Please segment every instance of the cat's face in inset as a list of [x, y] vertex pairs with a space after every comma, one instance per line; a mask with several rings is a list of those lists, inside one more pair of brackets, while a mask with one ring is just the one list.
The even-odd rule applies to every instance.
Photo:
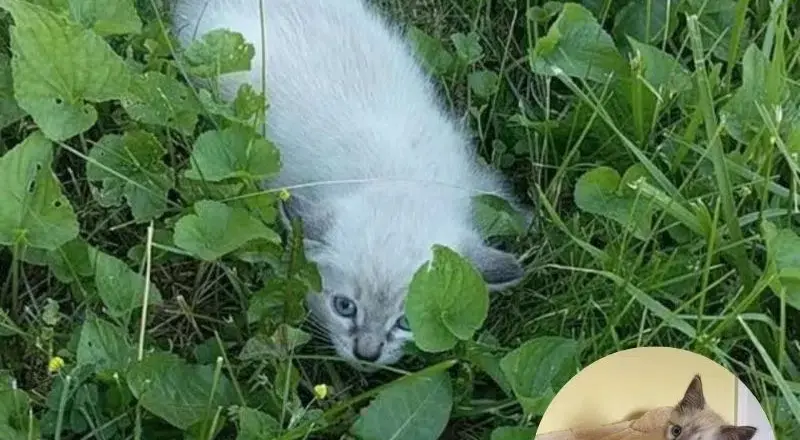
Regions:
[[[282, 207], [284, 222], [296, 218], [302, 219], [306, 256], [318, 265], [324, 291], [310, 294], [307, 302], [312, 313], [312, 320], [324, 329], [337, 354], [359, 369], [370, 370], [369, 364], [393, 364], [403, 356], [403, 346], [413, 338], [404, 313], [407, 290], [415, 271], [431, 257], [431, 241], [413, 230], [405, 230], [403, 220], [385, 224], [367, 217], [343, 212], [341, 208], [335, 213], [307, 199], [293, 195]], [[453, 249], [471, 260], [481, 273], [491, 289], [500, 289], [514, 284], [522, 277], [523, 269], [512, 255], [486, 246], [467, 231], [441, 224], [431, 227], [439, 227], [443, 232], [435, 234], [452, 243], [463, 244]], [[365, 209], [359, 207], [352, 210], [357, 212]]]
[[702, 384], [699, 374], [693, 378], [680, 402], [673, 408], [665, 436], [666, 440], [749, 440], [756, 434], [756, 428], [749, 426], [734, 426], [727, 424], [723, 418], [706, 404], [706, 400], [703, 391]]

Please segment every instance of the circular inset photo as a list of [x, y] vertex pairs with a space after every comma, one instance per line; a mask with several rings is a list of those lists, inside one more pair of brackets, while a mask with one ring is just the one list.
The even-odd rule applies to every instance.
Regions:
[[668, 347], [643, 347], [618, 352], [598, 360], [582, 370], [561, 389], [547, 408], [538, 427], [535, 440], [775, 440], [775, 436], [764, 412], [754, 395], [734, 374], [712, 360], [692, 352]]

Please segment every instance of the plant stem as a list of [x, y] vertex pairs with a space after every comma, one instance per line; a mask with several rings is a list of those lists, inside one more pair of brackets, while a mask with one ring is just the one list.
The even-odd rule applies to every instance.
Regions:
[[738, 221], [731, 182], [725, 161], [726, 157], [718, 133], [718, 125], [711, 94], [710, 86], [705, 66], [704, 56], [697, 15], [688, 16], [687, 22], [691, 39], [697, 81], [699, 101], [698, 105], [702, 111], [707, 135], [710, 143], [709, 148], [709, 155], [713, 165], [715, 177], [722, 204], [722, 211], [733, 245], [731, 250], [733, 263], [736, 267], [746, 291], [753, 288], [753, 275], [748, 262], [744, 244], [743, 234]]

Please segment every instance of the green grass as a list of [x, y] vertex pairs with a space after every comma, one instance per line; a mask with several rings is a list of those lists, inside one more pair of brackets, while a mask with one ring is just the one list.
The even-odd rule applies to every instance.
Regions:
[[[616, 351], [639, 346], [673, 346], [704, 354], [738, 374], [760, 400], [780, 440], [800, 436], [800, 239], [797, 235], [800, 138], [800, 9], [794, 2], [758, 0], [672, 1], [669, 18], [659, 13], [663, 0], [584, 0], [589, 16], [574, 6], [554, 25], [561, 11], [555, 2], [490, 0], [378, 0], [388, 15], [409, 26], [452, 111], [469, 123], [483, 157], [510, 177], [521, 196], [535, 201], [536, 228], [501, 238], [524, 258], [528, 275], [523, 285], [492, 297], [489, 317], [472, 339], [435, 354], [414, 350], [400, 365], [367, 376], [343, 364], [322, 340], [304, 341], [318, 330], [304, 321], [301, 293], [315, 284], [314, 274], [298, 251], [296, 236], [277, 242], [274, 206], [277, 196], [256, 191], [253, 177], [274, 172], [268, 152], [254, 167], [207, 174], [220, 158], [195, 147], [200, 133], [234, 125], [252, 128], [258, 121], [257, 99], [226, 114], [211, 94], [181, 86], [187, 67], [194, 73], [231, 67], [172, 55], [175, 46], [163, 37], [165, 5], [153, 0], [135, 2], [143, 27], [137, 28], [124, 13], [109, 20], [120, 34], [74, 27], [71, 32], [102, 35], [135, 79], [122, 91], [107, 87], [98, 99], [76, 85], [75, 95], [92, 103], [99, 117], [88, 126], [59, 120], [65, 109], [30, 106], [31, 72], [10, 67], [8, 54], [39, 54], [26, 29], [48, 41], [16, 0], [0, 2], [17, 19], [18, 48], [9, 50], [9, 14], [2, 15], [3, 56], [0, 60], [1, 183], [7, 187], [47, 186], [48, 174], [8, 173], [10, 152], [26, 150], [46, 167], [47, 140], [29, 137], [39, 127], [55, 144], [52, 168], [62, 189], [41, 190], [50, 204], [63, 192], [81, 235], [59, 241], [54, 224], [70, 229], [70, 215], [46, 217], [36, 201], [0, 195], [0, 213], [38, 209], [33, 221], [0, 220], [0, 377], [0, 438], [112, 439], [209, 438], [347, 438], [347, 431], [370, 432], [371, 411], [419, 404], [418, 392], [430, 392], [434, 403], [453, 402], [443, 438], [486, 439], [501, 425], [535, 428], [549, 395], [545, 389], [525, 389], [526, 376], [500, 359], [549, 360], [533, 372], [557, 388], [580, 367]], [[213, 213], [233, 216], [237, 232], [217, 241], [193, 238], [189, 232], [209, 226], [195, 202], [206, 199]], [[34, 59], [37, 73], [73, 53], [55, 44], [52, 54]], [[232, 150], [245, 152], [251, 132], [219, 134]], [[410, 438], [434, 438], [441, 421], [414, 416], [410, 423], [430, 431]], [[122, 151], [138, 155], [139, 166], [127, 167], [112, 160]], [[139, 130], [150, 132], [129, 145], [121, 138], [103, 138]], [[136, 203], [115, 198], [114, 189], [141, 196]], [[48, 372], [48, 363], [58, 355], [66, 363], [57, 373]], [[646, 45], [633, 56], [626, 33]], [[270, 345], [267, 340], [284, 332], [290, 343]], [[318, 384], [330, 387], [324, 400], [313, 397]], [[165, 78], [142, 80], [141, 71], [161, 72]], [[35, 218], [48, 218], [50, 228], [38, 232]], [[188, 169], [200, 170], [196, 179], [177, 178]], [[106, 57], [89, 65], [112, 68]], [[377, 395], [368, 411], [358, 411]]]

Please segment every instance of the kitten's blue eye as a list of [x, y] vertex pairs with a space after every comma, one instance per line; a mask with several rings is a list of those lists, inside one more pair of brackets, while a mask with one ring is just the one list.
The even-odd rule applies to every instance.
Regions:
[[337, 295], [333, 299], [333, 303], [334, 309], [336, 313], [343, 317], [348, 318], [354, 317], [357, 311], [357, 307], [354, 301], [346, 297]]
[[410, 331], [410, 327], [407, 319], [405, 315], [402, 315], [397, 321], [395, 325], [402, 330], [406, 331]]
[[677, 438], [681, 433], [682, 432], [682, 428], [680, 426], [676, 425], [672, 425], [670, 429], [670, 433], [673, 438]]

